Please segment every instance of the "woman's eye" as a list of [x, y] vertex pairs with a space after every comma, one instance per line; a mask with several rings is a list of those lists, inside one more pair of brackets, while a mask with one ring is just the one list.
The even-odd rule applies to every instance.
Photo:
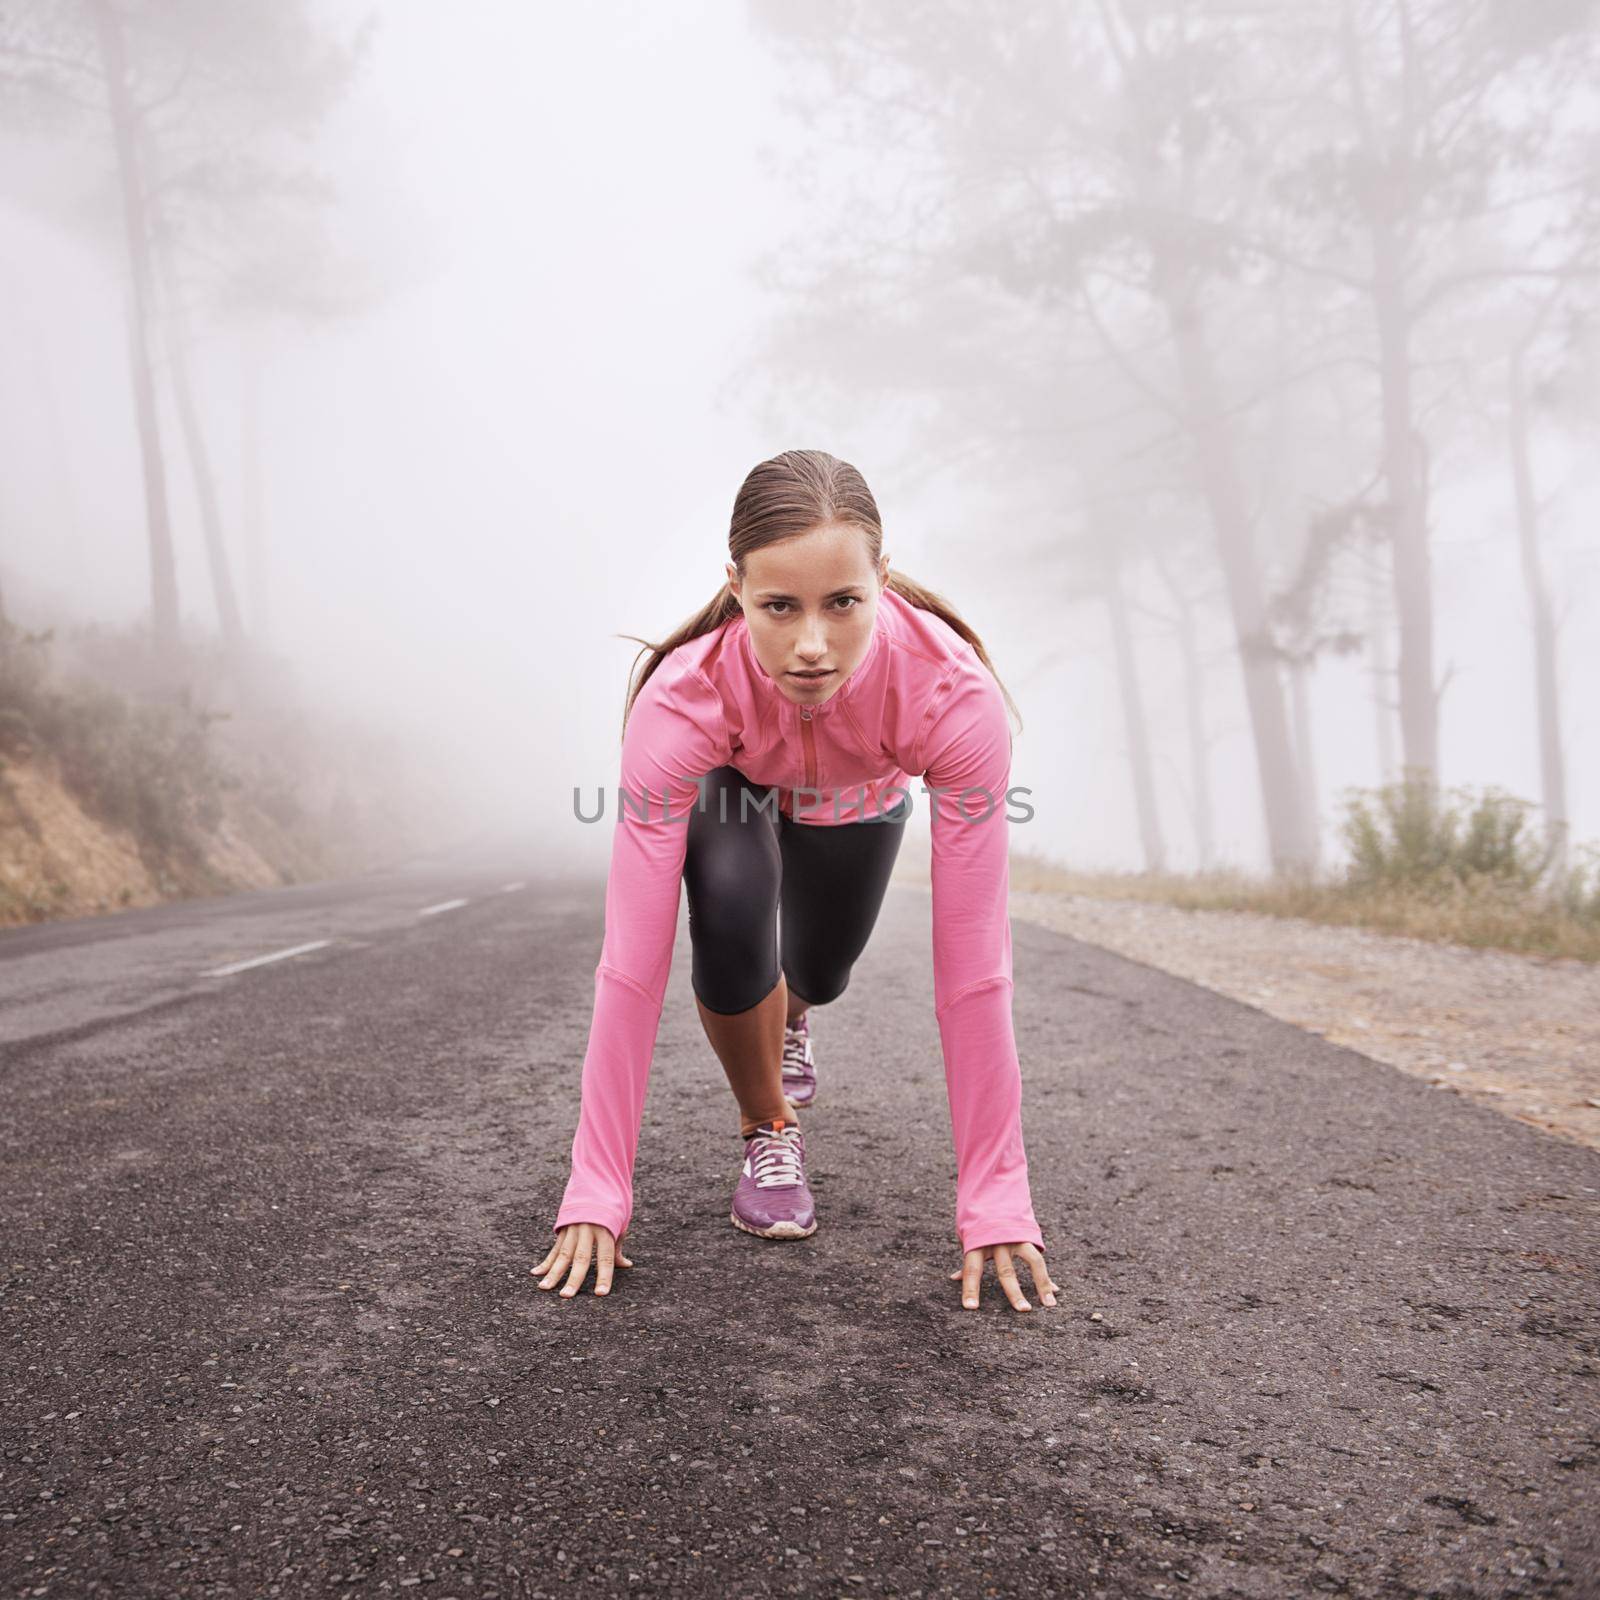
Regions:
[[[780, 601], [763, 602], [763, 609], [767, 609], [771, 615], [782, 615], [792, 608], [790, 602]], [[842, 596], [837, 599], [845, 604], [840, 604], [839, 609], [854, 609], [858, 607], [861, 601], [859, 596]]]

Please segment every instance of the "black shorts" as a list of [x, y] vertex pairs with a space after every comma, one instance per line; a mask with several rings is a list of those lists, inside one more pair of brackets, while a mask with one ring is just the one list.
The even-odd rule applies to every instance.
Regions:
[[826, 1004], [843, 993], [877, 918], [910, 811], [909, 796], [885, 816], [844, 824], [799, 824], [776, 810], [777, 790], [755, 786], [733, 765], [709, 772], [689, 821], [684, 872], [692, 947], [692, 987], [707, 1010], [728, 1015], [753, 1008], [773, 991], [781, 971], [792, 994], [809, 1004]]

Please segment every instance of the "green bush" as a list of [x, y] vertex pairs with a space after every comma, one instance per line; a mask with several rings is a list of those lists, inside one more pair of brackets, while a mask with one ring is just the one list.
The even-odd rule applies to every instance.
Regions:
[[1418, 769], [1409, 769], [1401, 780], [1369, 790], [1347, 789], [1342, 833], [1351, 858], [1345, 882], [1357, 888], [1399, 887], [1448, 890], [1458, 885], [1492, 883], [1531, 891], [1554, 859], [1551, 840], [1538, 835], [1530, 820], [1534, 805], [1492, 785], [1476, 793], [1465, 785], [1443, 792]]
[[1575, 852], [1573, 860], [1556, 892], [1563, 910], [1576, 921], [1600, 928], [1600, 845], [1591, 842]]

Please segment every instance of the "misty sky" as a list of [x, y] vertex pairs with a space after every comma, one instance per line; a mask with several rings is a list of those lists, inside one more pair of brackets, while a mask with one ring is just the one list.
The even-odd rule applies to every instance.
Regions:
[[[732, 496], [750, 465], [786, 447], [823, 447], [859, 465], [878, 495], [893, 564], [951, 597], [980, 631], [1025, 716], [1012, 781], [1032, 786], [1037, 817], [1013, 842], [1085, 867], [1140, 864], [1103, 609], [1028, 592], [981, 493], [956, 471], [924, 486], [897, 470], [898, 425], [840, 427], [784, 393], [782, 373], [733, 385], [769, 309], [751, 264], [807, 228], [809, 203], [788, 178], [807, 136], [779, 107], [782, 73], [736, 3], [539, 7], [390, 0], [372, 58], [323, 141], [324, 164], [342, 191], [336, 233], [383, 290], [369, 310], [323, 329], [213, 334], [200, 371], [228, 509], [238, 506], [241, 396], [250, 352], [266, 364], [261, 398], [271, 640], [297, 663], [309, 698], [366, 714], [441, 751], [485, 822], [603, 862], [610, 831], [572, 821], [571, 787], [615, 784], [618, 722], [633, 645], [612, 634], [663, 635], [719, 586]], [[80, 239], [11, 204], [0, 206], [1, 417], [10, 446], [0, 491], [0, 570], [17, 613], [130, 618], [148, 604], [148, 572], [116, 264]], [[1503, 461], [1479, 447], [1476, 465], [1440, 462], [1434, 516], [1439, 675], [1455, 666], [1442, 715], [1444, 779], [1539, 794], [1529, 643]], [[1600, 744], [1588, 686], [1600, 680], [1596, 474], [1573, 446], [1545, 440], [1539, 466], [1551, 504], [1549, 572], [1568, 618], [1561, 643], [1573, 835], [1600, 839]], [[1237, 669], [1220, 615], [1208, 619], [1219, 851], [1227, 861], [1263, 865], [1260, 807]], [[1363, 660], [1325, 665], [1315, 689], [1326, 846], [1339, 789], [1378, 780]], [[1142, 654], [1172, 864], [1192, 865], [1178, 657], [1155, 639]], [[188, 482], [173, 463], [184, 617], [213, 620]]]

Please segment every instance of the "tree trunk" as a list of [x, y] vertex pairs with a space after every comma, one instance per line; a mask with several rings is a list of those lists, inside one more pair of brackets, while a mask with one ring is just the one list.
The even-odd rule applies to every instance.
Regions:
[[1394, 707], [1391, 698], [1393, 671], [1389, 657], [1389, 620], [1383, 604], [1383, 581], [1375, 573], [1368, 582], [1368, 649], [1370, 658], [1371, 700], [1374, 715], [1380, 785], [1387, 785], [1395, 779]]
[[159, 265], [164, 303], [161, 324], [174, 397], [192, 472], [219, 625], [229, 657], [237, 663], [242, 653], [244, 634], [229, 562], [213, 468], [193, 391], [188, 355], [186, 318], [170, 239], [164, 229], [156, 229], [153, 251]]
[[1138, 677], [1136, 656], [1121, 580], [1121, 567], [1113, 558], [1108, 564], [1104, 593], [1110, 618], [1115, 663], [1126, 733], [1143, 859], [1148, 873], [1165, 871], [1165, 850], [1156, 798], [1145, 709]]
[[1408, 319], [1399, 241], [1392, 226], [1378, 222], [1373, 229], [1374, 293], [1378, 333], [1381, 394], [1383, 471], [1390, 510], [1394, 590], [1399, 629], [1399, 708], [1404, 763], [1425, 772], [1429, 783], [1438, 781], [1438, 706], [1433, 667], [1433, 618], [1426, 479], [1412, 415], [1412, 377]]
[[1523, 578], [1532, 620], [1543, 807], [1553, 846], [1552, 867], [1557, 874], [1565, 872], [1569, 830], [1564, 753], [1561, 730], [1556, 628], [1540, 550], [1538, 510], [1531, 461], [1525, 369], [1526, 343], [1512, 353], [1509, 378], [1509, 437]]
[[[1286, 280], [1279, 278], [1274, 297], [1274, 397], [1263, 438], [1265, 453], [1259, 475], [1260, 524], [1267, 529], [1268, 542], [1279, 548], [1288, 547], [1294, 511], [1297, 432], [1295, 425], [1292, 362], [1294, 339]], [[1319, 575], [1315, 587], [1302, 594], [1290, 615], [1280, 619], [1281, 636], [1288, 634], [1288, 670], [1294, 747], [1303, 833], [1308, 845], [1310, 866], [1315, 867], [1320, 855], [1320, 825], [1309, 691], [1316, 667], [1315, 655], [1300, 655], [1314, 640], [1319, 591], [1327, 580]]]
[[159, 665], [171, 683], [181, 670], [177, 581], [158, 412], [148, 339], [151, 324], [153, 288], [145, 197], [139, 168], [134, 106], [129, 92], [123, 35], [110, 0], [90, 0], [105, 75], [130, 269], [130, 288], [126, 315], [130, 365], [141, 454], [150, 555], [152, 638]]
[[1191, 782], [1194, 798], [1192, 819], [1195, 835], [1198, 869], [1203, 872], [1211, 870], [1215, 862], [1215, 829], [1204, 708], [1205, 667], [1199, 650], [1194, 607], [1181, 585], [1174, 580], [1164, 562], [1157, 558], [1155, 564], [1171, 598], [1177, 618], [1177, 636], [1182, 667]]
[[1265, 629], [1265, 605], [1248, 514], [1215, 371], [1197, 306], [1169, 295], [1165, 300], [1174, 339], [1188, 423], [1202, 487], [1216, 537], [1243, 675], [1273, 871], [1292, 872], [1308, 869], [1311, 861], [1277, 662]]
[[1395, 14], [1404, 59], [1402, 74], [1407, 86], [1394, 129], [1381, 129], [1369, 99], [1354, 6], [1347, 0], [1341, 6], [1340, 43], [1343, 73], [1359, 141], [1361, 186], [1373, 266], [1372, 293], [1377, 332], [1381, 417], [1381, 460], [1389, 508], [1393, 582], [1399, 637], [1398, 691], [1403, 757], [1408, 773], [1434, 786], [1438, 778], [1438, 696], [1434, 685], [1432, 600], [1426, 476], [1413, 411], [1410, 328], [1404, 240], [1397, 219], [1414, 200], [1415, 107], [1411, 89], [1417, 71], [1415, 38], [1404, 3]]
[[1310, 700], [1310, 683], [1313, 671], [1312, 662], [1296, 659], [1290, 666], [1290, 671], [1297, 769], [1301, 788], [1301, 802], [1309, 844], [1308, 865], [1314, 870], [1320, 858], [1320, 811], [1318, 802], [1314, 739]]
[[244, 357], [241, 432], [241, 528], [244, 542], [250, 630], [257, 642], [265, 644], [269, 631], [269, 586], [263, 523], [263, 491], [261, 469], [261, 362], [254, 348], [249, 348]]

